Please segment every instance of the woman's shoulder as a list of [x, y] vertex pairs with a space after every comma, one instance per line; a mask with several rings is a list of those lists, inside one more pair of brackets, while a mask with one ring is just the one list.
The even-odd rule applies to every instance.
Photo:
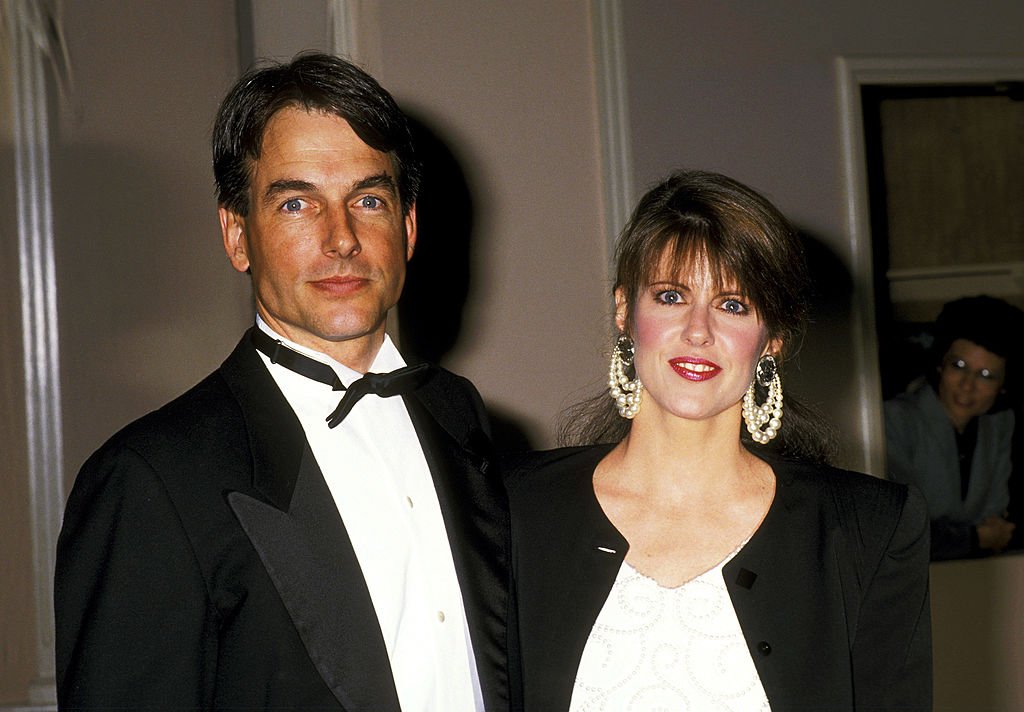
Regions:
[[504, 454], [501, 458], [502, 471], [509, 493], [526, 488], [533, 490], [540, 488], [563, 487], [584, 479], [589, 483], [595, 467], [611, 449], [613, 445], [590, 445]]
[[834, 466], [788, 462], [774, 466], [781, 482], [795, 493], [802, 492], [835, 515], [843, 528], [853, 527], [862, 532], [868, 532], [885, 537], [901, 525], [915, 531], [927, 527], [928, 517], [925, 501], [919, 490], [913, 486]]
[[899, 499], [905, 498], [907, 489], [906, 485], [857, 471], [826, 464], [808, 463], [792, 460], [776, 460], [771, 463], [779, 478], [784, 484], [816, 491], [826, 495], [841, 494], [860, 499], [867, 497], [889, 497]]

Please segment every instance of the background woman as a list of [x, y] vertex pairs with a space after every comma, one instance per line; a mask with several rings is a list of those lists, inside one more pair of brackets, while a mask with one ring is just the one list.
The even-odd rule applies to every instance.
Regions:
[[906, 487], [825, 466], [830, 446], [790, 397], [782, 401], [780, 368], [802, 334], [808, 280], [798, 237], [777, 210], [758, 193], [722, 175], [682, 171], [644, 195], [619, 240], [615, 291], [617, 338], [612, 357], [609, 394], [573, 413], [567, 432], [572, 441], [598, 444], [534, 454], [513, 465], [509, 479], [526, 710], [530, 711], [690, 709], [931, 709], [927, 523], [923, 499]]
[[987, 296], [961, 298], [945, 305], [936, 321], [930, 366], [925, 376], [902, 394], [886, 402], [885, 415], [888, 471], [893, 480], [914, 484], [924, 493], [931, 519], [931, 548], [933, 560], [987, 555], [1008, 547], [1016, 525], [1006, 518], [1010, 502], [1011, 453], [1015, 418], [1009, 407], [1012, 390], [1012, 354], [1024, 328], [1024, 314], [1003, 300]]

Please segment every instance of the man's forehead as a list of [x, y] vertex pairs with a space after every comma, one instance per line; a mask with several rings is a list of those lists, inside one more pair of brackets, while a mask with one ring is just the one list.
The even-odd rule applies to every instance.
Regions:
[[346, 119], [330, 112], [315, 110], [307, 110], [301, 107], [289, 106], [276, 111], [268, 121], [262, 135], [258, 153], [250, 162], [251, 169], [255, 173], [280, 163], [298, 165], [304, 162], [315, 163], [327, 156], [329, 160], [344, 164], [373, 166], [369, 172], [376, 175], [386, 174], [396, 181], [399, 170], [397, 160], [393, 153], [382, 152], [366, 143]]

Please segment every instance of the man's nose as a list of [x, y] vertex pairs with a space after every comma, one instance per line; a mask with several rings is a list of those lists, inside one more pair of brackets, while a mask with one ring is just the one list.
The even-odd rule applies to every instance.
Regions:
[[351, 257], [359, 253], [361, 248], [357, 233], [347, 211], [332, 211], [326, 215], [324, 224], [323, 249], [325, 254], [342, 258]]

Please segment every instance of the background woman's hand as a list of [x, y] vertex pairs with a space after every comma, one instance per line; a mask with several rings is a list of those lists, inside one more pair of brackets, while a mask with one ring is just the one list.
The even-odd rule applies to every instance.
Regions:
[[976, 526], [980, 548], [997, 552], [1001, 551], [1008, 546], [1015, 528], [1015, 524], [997, 515], [991, 515]]

